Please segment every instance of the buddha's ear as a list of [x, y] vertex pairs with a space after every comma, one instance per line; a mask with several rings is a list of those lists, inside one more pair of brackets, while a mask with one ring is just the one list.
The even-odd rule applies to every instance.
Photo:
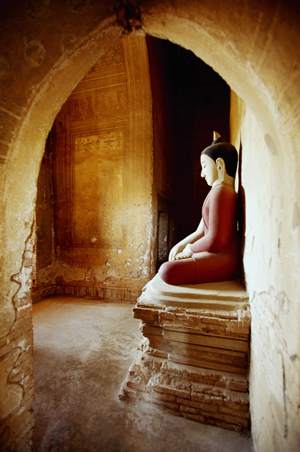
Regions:
[[222, 182], [224, 182], [226, 171], [226, 167], [225, 163], [223, 159], [219, 157], [216, 161], [217, 170], [218, 174], [218, 180]]

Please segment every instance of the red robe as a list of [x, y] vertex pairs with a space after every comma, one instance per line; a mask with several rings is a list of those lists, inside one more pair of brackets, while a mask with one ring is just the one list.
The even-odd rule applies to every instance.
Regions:
[[238, 245], [237, 224], [237, 195], [234, 188], [224, 183], [219, 183], [211, 189], [203, 204], [202, 211], [202, 215], [204, 226], [204, 236], [189, 246], [194, 255], [187, 259], [177, 260], [164, 263], [160, 268], [159, 273], [164, 282], [175, 285], [215, 282], [235, 279], [239, 277], [241, 266], [241, 259], [240, 250]]

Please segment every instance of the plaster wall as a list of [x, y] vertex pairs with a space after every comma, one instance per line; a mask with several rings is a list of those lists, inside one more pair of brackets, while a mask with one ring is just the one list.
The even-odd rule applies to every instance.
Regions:
[[[300, 108], [299, 61], [300, 7], [297, 1], [234, 0], [229, 3], [221, 0], [199, 1], [141, 0], [139, 15], [142, 19], [142, 30], [148, 34], [170, 40], [192, 51], [220, 74], [248, 106], [242, 131], [250, 152], [256, 152], [257, 159], [250, 162], [253, 170], [245, 177], [246, 223], [250, 220], [245, 252], [245, 275], [253, 309], [252, 340], [253, 356], [258, 359], [251, 374], [251, 411], [254, 440], [259, 451], [293, 451], [299, 449], [299, 342], [299, 308], [300, 198], [299, 177], [300, 163], [299, 148]], [[59, 110], [80, 80], [121, 34], [123, 30], [116, 22], [114, 6], [110, 1], [71, 1], [67, 3], [58, 1], [27, 2], [21, 0], [2, 3], [0, 11], [1, 30], [0, 103], [1, 126], [0, 141], [1, 163], [0, 167], [1, 185], [1, 307], [0, 340], [2, 364], [0, 394], [3, 420], [1, 430], [3, 447], [25, 451], [30, 449], [30, 430], [33, 424], [31, 406], [33, 398], [32, 359], [32, 339], [30, 282], [32, 266], [32, 225], [35, 207], [37, 178], [47, 135]], [[265, 169], [263, 174], [264, 186], [255, 177], [261, 158]], [[246, 125], [255, 124], [256, 135], [250, 136]], [[249, 255], [253, 237], [255, 254]], [[271, 191], [274, 197], [272, 203], [268, 195]], [[256, 204], [250, 209], [251, 197]], [[262, 398], [255, 394], [255, 387]], [[259, 428], [262, 421], [266, 428]], [[280, 257], [278, 245], [280, 237]]]
[[[244, 245], [244, 267], [246, 288], [250, 296], [252, 317], [251, 338], [250, 387], [250, 402], [252, 417], [252, 428], [258, 450], [267, 451], [276, 450], [283, 451], [288, 450], [295, 451], [299, 449], [299, 404], [300, 395], [299, 334], [299, 305], [298, 292], [294, 292], [293, 285], [297, 285], [299, 279], [298, 268], [291, 268], [289, 261], [292, 251], [286, 252], [287, 246], [297, 245], [295, 217], [286, 217], [284, 213], [284, 203], [294, 203], [289, 198], [289, 187], [284, 182], [282, 176], [285, 164], [283, 155], [274, 155], [266, 144], [263, 131], [252, 112], [233, 92], [231, 98], [231, 140], [240, 151], [242, 164], [240, 176], [241, 189], [244, 200], [245, 240]], [[276, 159], [280, 161], [281, 170], [278, 172]], [[286, 285], [285, 281], [291, 281], [290, 285]]]
[[[77, 86], [60, 111], [54, 123], [52, 135], [55, 235], [55, 263], [44, 270], [40, 277], [54, 285], [57, 278], [61, 280], [60, 289], [73, 280], [73, 285], [88, 286], [94, 281], [95, 286], [105, 282], [111, 286], [118, 283], [118, 291], [124, 294], [124, 290], [140, 290], [151, 277], [153, 229], [152, 187], [153, 183], [152, 152], [152, 103], [147, 49], [145, 37], [130, 36], [118, 40], [94, 66]], [[109, 291], [104, 298], [109, 300]]]

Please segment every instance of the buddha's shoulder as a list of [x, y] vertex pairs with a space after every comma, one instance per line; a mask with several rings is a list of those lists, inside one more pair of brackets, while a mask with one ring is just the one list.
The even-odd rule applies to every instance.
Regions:
[[214, 188], [213, 186], [213, 191], [224, 191], [234, 193], [236, 193], [234, 188], [233, 186], [223, 182], [219, 182]]
[[218, 196], [223, 195], [230, 197], [237, 197], [237, 193], [235, 191], [234, 187], [228, 184], [222, 183], [218, 184], [217, 184], [211, 191], [214, 196]]

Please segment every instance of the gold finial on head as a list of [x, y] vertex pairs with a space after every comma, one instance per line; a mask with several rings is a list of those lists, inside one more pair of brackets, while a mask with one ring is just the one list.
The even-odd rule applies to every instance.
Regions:
[[213, 131], [213, 132], [213, 141], [214, 141], [220, 137], [222, 136], [218, 133], [219, 132]]

